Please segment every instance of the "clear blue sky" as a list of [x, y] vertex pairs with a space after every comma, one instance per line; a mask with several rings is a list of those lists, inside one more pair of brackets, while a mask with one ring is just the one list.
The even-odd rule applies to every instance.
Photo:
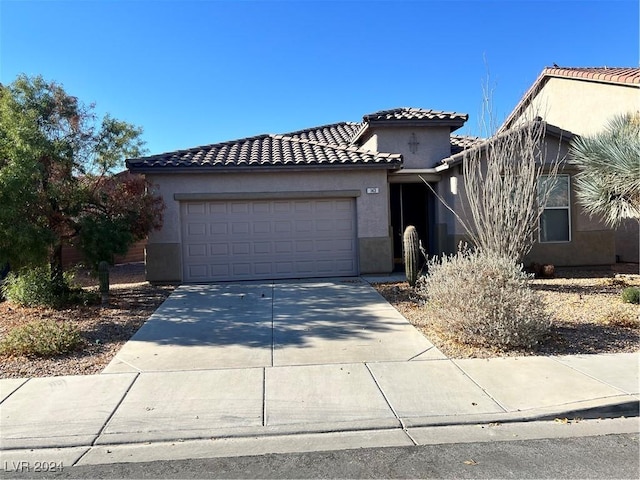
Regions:
[[61, 82], [67, 91], [87, 103], [96, 102], [96, 110], [143, 127], [149, 153], [158, 153], [264, 133], [279, 133], [341, 121], [361, 121], [362, 115], [383, 109], [408, 106], [470, 113], [470, 120], [458, 133], [477, 134], [482, 92], [481, 86], [489, 69], [491, 83], [495, 86], [494, 107], [499, 120], [504, 119], [545, 66], [638, 66], [639, 57], [639, 0], [569, 1], [460, 1], [224, 1], [220, 0], [182, 1], [32, 1], [0, 0], [0, 83], [11, 83], [20, 72]]

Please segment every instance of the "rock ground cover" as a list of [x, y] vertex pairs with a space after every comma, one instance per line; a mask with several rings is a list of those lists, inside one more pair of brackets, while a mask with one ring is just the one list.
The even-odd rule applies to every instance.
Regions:
[[[540, 293], [554, 317], [551, 334], [537, 350], [506, 352], [457, 344], [444, 333], [433, 328], [420, 305], [421, 300], [405, 282], [373, 285], [380, 293], [446, 355], [452, 358], [484, 358], [509, 355], [551, 355], [632, 352], [640, 350], [640, 306], [622, 303], [620, 292], [628, 285], [640, 285], [640, 277], [637, 265], [617, 265], [614, 269], [598, 270], [558, 270], [554, 279], [534, 279], [533, 285]], [[144, 281], [144, 264], [137, 263], [114, 266], [110, 271], [111, 299], [108, 307], [94, 306], [60, 310], [18, 307], [7, 302], [0, 302], [0, 339], [12, 328], [34, 320], [45, 319], [77, 322], [84, 340], [82, 348], [72, 354], [54, 358], [0, 357], [0, 378], [88, 374], [99, 373], [111, 360], [122, 346], [140, 327], [173, 290], [174, 286], [154, 286]], [[75, 278], [85, 287], [97, 289], [97, 280], [80, 270]]]
[[[49, 319], [74, 322], [80, 329], [83, 339], [83, 345], [79, 350], [71, 354], [57, 357], [45, 358], [17, 356], [0, 356], [0, 378], [37, 377], [63, 375], [93, 374], [100, 373], [120, 349], [167, 297], [173, 290], [174, 286], [153, 286], [144, 280], [144, 265], [140, 263], [113, 266], [110, 272], [111, 294], [108, 306], [86, 306], [57, 310], [46, 308], [27, 308], [17, 306], [5, 301], [0, 303], [0, 340], [12, 328], [33, 321]], [[87, 271], [79, 270], [75, 278], [82, 286], [97, 290], [98, 280], [90, 276]]]
[[445, 354], [451, 358], [487, 358], [496, 356], [585, 354], [631, 352], [640, 351], [640, 306], [624, 303], [621, 298], [621, 291], [628, 286], [640, 286], [640, 278], [637, 264], [618, 264], [609, 269], [588, 270], [580, 269], [557, 269], [555, 278], [532, 280], [532, 286], [541, 296], [552, 316], [551, 331], [542, 344], [535, 349], [502, 351], [494, 349], [459, 344], [444, 331], [439, 330], [429, 319], [421, 305], [424, 301], [404, 282], [373, 285], [379, 292]]

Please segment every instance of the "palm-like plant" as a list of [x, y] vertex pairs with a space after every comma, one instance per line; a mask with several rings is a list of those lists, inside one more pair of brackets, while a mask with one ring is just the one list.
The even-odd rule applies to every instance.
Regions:
[[600, 216], [607, 225], [618, 226], [625, 218], [634, 218], [640, 221], [640, 111], [616, 116], [611, 120], [603, 131], [594, 135], [575, 138], [570, 149], [570, 156], [573, 164], [578, 166], [580, 171], [576, 176], [575, 182], [577, 198], [588, 214]]

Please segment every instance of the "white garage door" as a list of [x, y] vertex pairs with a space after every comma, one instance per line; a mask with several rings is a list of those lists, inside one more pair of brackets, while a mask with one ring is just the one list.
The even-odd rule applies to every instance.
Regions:
[[183, 278], [185, 282], [204, 282], [234, 280], [344, 276], [349, 276], [358, 274], [356, 247], [355, 201], [351, 198], [339, 199], [228, 200], [222, 201], [186, 202], [181, 203], [183, 255]]

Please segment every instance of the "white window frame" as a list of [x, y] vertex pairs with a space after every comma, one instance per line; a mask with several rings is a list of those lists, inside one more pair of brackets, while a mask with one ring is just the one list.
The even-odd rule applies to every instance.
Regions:
[[[563, 177], [567, 179], [567, 206], [555, 207], [546, 206], [542, 212], [538, 221], [538, 242], [541, 244], [549, 244], [568, 243], [572, 241], [572, 231], [571, 224], [572, 226], [571, 207], [571, 175], [557, 175], [557, 179]], [[568, 240], [562, 240], [546, 241], [542, 240], [541, 235], [541, 230], [540, 225], [542, 220], [542, 216], [546, 210], [567, 210], [568, 232]], [[541, 175], [541, 178], [547, 178], [549, 175]]]

